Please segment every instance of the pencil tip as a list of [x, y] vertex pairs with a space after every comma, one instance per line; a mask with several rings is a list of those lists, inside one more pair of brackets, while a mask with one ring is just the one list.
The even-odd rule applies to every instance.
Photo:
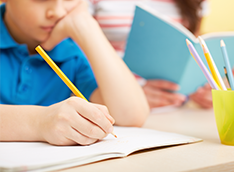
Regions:
[[227, 73], [226, 67], [225, 66], [224, 69], [226, 75]]
[[208, 49], [205, 43], [205, 41], [200, 37], [202, 36], [198, 36], [198, 39], [202, 48], [204, 52], [204, 53], [208, 53], [208, 50], [206, 49]]
[[198, 35], [198, 39], [200, 43], [200, 44], [204, 44], [204, 43], [203, 39], [199, 36]]
[[221, 47], [225, 46], [225, 44], [223, 40], [221, 40], [220, 43]]
[[117, 138], [117, 135], [113, 132], [111, 132], [112, 135], [116, 138]]
[[191, 44], [191, 43], [187, 38], [186, 41], [187, 45]]

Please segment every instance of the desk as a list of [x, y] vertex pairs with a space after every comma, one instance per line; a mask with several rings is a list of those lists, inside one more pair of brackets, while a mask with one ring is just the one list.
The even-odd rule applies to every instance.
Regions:
[[213, 110], [206, 110], [195, 108], [190, 102], [187, 105], [172, 112], [157, 114], [150, 114], [144, 126], [146, 128], [154, 129], [163, 131], [172, 132], [201, 138], [205, 141], [202, 142], [184, 145], [155, 149], [132, 154], [129, 157], [112, 159], [72, 168], [61, 170], [61, 172], [73, 172], [77, 171], [82, 172], [98, 172], [96, 171], [105, 172], [121, 172], [125, 171], [138, 172], [143, 172], [154, 171], [161, 172], [188, 171], [192, 172], [207, 171], [213, 172], [228, 171], [234, 171], [234, 146], [228, 146], [220, 144], [219, 138], [214, 117]]

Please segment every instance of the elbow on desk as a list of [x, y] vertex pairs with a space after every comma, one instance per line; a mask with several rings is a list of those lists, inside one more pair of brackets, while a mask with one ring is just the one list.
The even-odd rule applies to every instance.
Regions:
[[[132, 108], [127, 108], [121, 112], [120, 111], [117, 117], [116, 115], [115, 122], [116, 120], [115, 125], [121, 126], [132, 127], [142, 127], [146, 120], [150, 112], [150, 110], [148, 104], [144, 106], [136, 106]], [[122, 115], [119, 115], [120, 114]]]

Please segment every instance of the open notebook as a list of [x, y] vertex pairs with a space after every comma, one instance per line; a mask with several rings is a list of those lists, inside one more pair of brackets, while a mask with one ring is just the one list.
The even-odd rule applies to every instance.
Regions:
[[35, 142], [0, 142], [0, 171], [48, 171], [61, 169], [84, 164], [110, 158], [124, 157], [138, 150], [166, 146], [171, 146], [175, 145], [191, 143], [201, 141], [201, 139], [196, 138], [173, 133], [164, 132], [148, 129], [143, 128], [125, 127], [114, 127], [114, 132], [118, 137], [117, 139], [110, 135], [109, 135], [104, 139], [92, 145], [88, 146], [53, 146], [49, 144], [45, 143]]
[[[128, 39], [124, 59], [125, 63], [127, 64], [131, 71], [146, 79], [162, 79], [171, 81], [180, 85], [180, 89], [178, 92], [182, 94], [188, 95], [196, 91], [198, 87], [204, 85], [207, 81], [204, 75], [199, 67], [191, 56], [185, 41], [187, 38], [193, 44], [204, 63], [208, 66], [205, 59], [204, 55], [198, 40], [191, 32], [182, 25], [172, 20], [148, 6], [142, 4], [136, 7], [134, 18]], [[201, 36], [206, 43], [221, 75], [224, 76], [224, 62], [220, 45], [220, 40], [223, 39], [226, 45], [232, 68], [234, 65], [234, 32], [229, 32], [221, 33], [217, 32], [215, 33], [207, 34]]]

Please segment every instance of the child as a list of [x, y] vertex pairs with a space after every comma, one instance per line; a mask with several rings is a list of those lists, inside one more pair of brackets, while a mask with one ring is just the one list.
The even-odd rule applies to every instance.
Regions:
[[[4, 0], [5, 4], [1, 5], [1, 31], [0, 46], [1, 50], [0, 77], [0, 141], [40, 141], [47, 142], [54, 145], [74, 145], [78, 144], [85, 145], [91, 144], [111, 133], [113, 129], [113, 124], [125, 126], [141, 126], [144, 122], [147, 116], [149, 109], [144, 93], [127, 67], [108, 42], [97, 23], [88, 12], [86, 3], [82, 0], [74, 0], [70, 1], [64, 0]], [[68, 77], [78, 88], [92, 103], [87, 102], [81, 98], [75, 97], [69, 98], [71, 93], [69, 89], [41, 57], [35, 52], [35, 48], [39, 43], [44, 49], [49, 50], [48, 54]], [[81, 48], [86, 55], [87, 59], [82, 52]], [[103, 105], [93, 104], [98, 103]]]
[[[101, 27], [103, 31], [112, 45], [119, 54], [123, 57], [126, 41], [130, 30], [133, 17], [134, 13], [135, 5], [140, 2], [153, 8], [159, 12], [175, 21], [179, 22], [189, 29], [194, 35], [199, 36], [199, 30], [202, 17], [207, 13], [208, 5], [207, 0], [139, 0], [134, 0], [136, 1], [128, 0], [123, 1], [113, 0], [88, 0], [90, 5], [90, 10]], [[180, 106], [186, 99], [184, 95], [176, 94], [172, 92], [164, 91], [167, 90], [175, 91], [179, 89], [179, 86], [174, 83], [168, 81], [162, 80], [150, 80], [146, 81], [143, 79], [138, 80], [143, 82], [142, 86], [148, 101], [150, 108], [171, 105]], [[212, 102], [203, 104], [205, 101], [197, 101], [203, 107], [212, 107]], [[210, 94], [210, 90], [205, 87], [201, 91], [205, 91], [206, 95]], [[205, 98], [196, 93], [190, 98], [198, 97], [202, 99]], [[208, 96], [206, 100], [209, 101], [211, 97]]]

